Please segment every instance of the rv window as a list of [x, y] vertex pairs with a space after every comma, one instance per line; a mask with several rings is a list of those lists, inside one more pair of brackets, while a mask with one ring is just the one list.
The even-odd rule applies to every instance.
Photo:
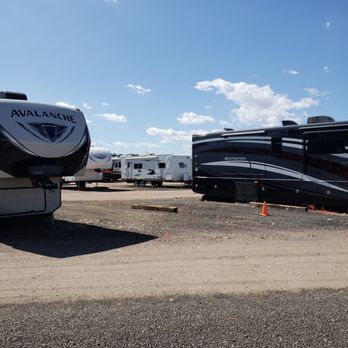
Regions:
[[127, 168], [130, 168], [130, 162], [127, 163]]
[[159, 168], [165, 168], [166, 166], [166, 164], [162, 162], [163, 163], [159, 163]]
[[280, 154], [282, 151], [282, 139], [279, 137], [273, 137], [271, 141], [271, 153], [274, 154]]
[[142, 163], [135, 163], [134, 165], [134, 169], [142, 169]]
[[308, 143], [308, 153], [311, 154], [328, 154], [332, 153], [337, 154], [346, 152], [345, 151], [345, 143], [343, 139], [339, 140], [309, 140]]

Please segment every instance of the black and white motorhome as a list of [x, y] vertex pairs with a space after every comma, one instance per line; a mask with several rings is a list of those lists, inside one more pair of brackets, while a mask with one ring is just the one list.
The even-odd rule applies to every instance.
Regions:
[[88, 151], [90, 144], [90, 139], [84, 115], [80, 110], [76, 109], [38, 103], [28, 102], [25, 94], [9, 92], [0, 92], [0, 217], [7, 217], [21, 215], [48, 215], [54, 212], [61, 204], [61, 178], [65, 175], [73, 175], [78, 172], [82, 173], [87, 162]]
[[325, 116], [308, 117], [307, 125], [298, 125], [292, 121], [283, 121], [282, 127], [238, 131], [228, 130], [222, 132], [193, 136], [193, 191], [204, 194], [210, 197], [242, 202], [257, 201], [265, 201], [278, 203], [304, 205], [313, 204], [319, 206], [348, 209], [348, 122], [336, 122], [331, 117]]

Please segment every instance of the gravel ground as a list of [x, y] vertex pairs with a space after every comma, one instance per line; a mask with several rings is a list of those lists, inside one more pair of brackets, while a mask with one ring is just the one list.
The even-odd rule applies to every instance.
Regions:
[[[236, 234], [253, 237], [268, 237], [280, 239], [305, 239], [338, 234], [348, 229], [348, 214], [342, 214], [299, 211], [295, 210], [289, 210], [268, 208], [269, 216], [265, 218], [260, 216], [261, 209], [246, 205], [221, 202], [201, 201], [200, 196], [163, 199], [147, 199], [146, 191], [139, 189], [138, 200], [110, 201], [93, 201], [83, 206], [83, 214], [81, 214], [81, 205], [75, 202], [65, 201], [63, 207], [55, 214], [56, 218], [85, 223], [90, 223], [109, 228], [124, 229], [152, 235], [159, 237], [163, 232], [170, 231], [178, 238], [190, 239], [198, 237], [211, 239]], [[178, 214], [171, 213], [130, 209], [133, 203], [141, 203], [155, 205], [174, 206], [178, 207]]]
[[348, 347], [348, 290], [331, 291], [320, 289], [295, 293], [278, 292], [256, 295], [187, 297], [189, 296], [81, 302], [60, 302], [48, 304], [4, 305], [0, 307], [0, 347], [94, 347], [98, 346], [109, 347], [283, 347]]
[[[90, 189], [86, 192], [64, 191], [62, 208], [57, 211], [53, 223], [33, 218], [0, 222], [0, 347], [72, 346], [157, 347], [348, 347], [348, 215], [275, 209], [269, 208], [270, 217], [260, 217], [260, 209], [241, 204], [201, 201], [199, 195], [192, 195], [185, 189], [165, 188], [161, 189], [121, 187], [113, 184], [108, 188]], [[131, 209], [133, 203], [156, 204], [178, 207], [178, 213], [172, 213]], [[122, 190], [122, 198], [116, 198], [118, 190]], [[112, 200], [106, 193], [112, 189]]]

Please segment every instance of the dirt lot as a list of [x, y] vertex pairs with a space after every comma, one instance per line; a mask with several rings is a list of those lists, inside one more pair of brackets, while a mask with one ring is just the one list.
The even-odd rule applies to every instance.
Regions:
[[[101, 187], [83, 192], [68, 190], [63, 191], [63, 206], [55, 215], [55, 220], [52, 225], [34, 221], [22, 224], [11, 222], [2, 227], [0, 253], [0, 301], [5, 302], [48, 301], [70, 299], [85, 299], [172, 294], [186, 294], [227, 293], [273, 290], [293, 290], [323, 287], [330, 288], [340, 288], [348, 285], [348, 219], [346, 215], [324, 215], [299, 211], [290, 211], [270, 209], [270, 216], [261, 218], [259, 209], [244, 205], [216, 202], [203, 202], [188, 189], [166, 188], [159, 189], [141, 188], [134, 189], [130, 186], [111, 184], [109, 189]], [[178, 213], [137, 210], [130, 208], [133, 202], [140, 202], [178, 207]], [[90, 201], [91, 196], [101, 200]], [[105, 200], [108, 192], [111, 200]], [[118, 200], [113, 199], [119, 194]]]
[[[348, 214], [323, 214], [292, 210], [269, 209], [270, 217], [260, 217], [260, 210], [247, 205], [218, 202], [204, 202], [189, 189], [177, 187], [151, 188], [136, 188], [123, 184], [109, 184], [95, 188], [91, 186], [85, 193], [70, 188], [63, 190], [63, 207], [58, 210], [53, 223], [35, 219], [0, 222], [0, 295], [4, 316], [0, 316], [0, 323], [22, 311], [31, 311], [35, 303], [55, 307], [54, 303], [61, 303], [69, 311], [72, 303], [80, 309], [93, 303], [100, 309], [100, 301], [116, 301], [119, 309], [143, 304], [144, 308], [152, 302], [154, 307], [163, 305], [163, 301], [187, 303], [187, 296], [191, 296], [192, 303], [210, 298], [213, 304], [217, 296], [227, 296], [225, 301], [253, 299], [278, 291], [276, 298], [283, 299], [293, 296], [300, 299], [296, 304], [290, 301], [271, 306], [286, 306], [285, 312], [296, 306], [305, 308], [310, 291], [323, 301], [335, 302], [336, 306], [328, 307], [335, 311], [328, 316], [341, 320], [336, 328], [342, 333], [339, 340], [335, 341], [333, 335], [325, 341], [317, 341], [318, 337], [309, 340], [309, 345], [320, 342], [327, 342], [334, 346], [345, 346], [348, 335], [344, 329], [347, 325], [348, 249]], [[144, 203], [178, 207], [178, 213], [173, 213], [131, 209], [132, 203]], [[212, 341], [210, 346], [233, 346], [226, 331], [224, 342]], [[122, 346], [149, 346], [133, 343], [138, 339], [125, 341]], [[203, 340], [201, 345], [195, 340], [181, 346], [207, 346]], [[318, 319], [318, 326], [326, 332], [326, 324]], [[24, 334], [10, 344], [23, 343]], [[11, 327], [15, 331], [21, 321], [17, 319]], [[266, 346], [278, 346], [265, 337]], [[294, 332], [292, 328], [288, 333], [289, 343]], [[80, 301], [96, 301], [82, 306]], [[313, 313], [306, 312], [309, 321]], [[219, 306], [218, 313], [224, 313]], [[12, 336], [5, 329], [4, 334]], [[42, 311], [50, 307], [40, 307]], [[174, 313], [173, 320], [179, 315]], [[305, 291], [303, 297], [299, 291]]]

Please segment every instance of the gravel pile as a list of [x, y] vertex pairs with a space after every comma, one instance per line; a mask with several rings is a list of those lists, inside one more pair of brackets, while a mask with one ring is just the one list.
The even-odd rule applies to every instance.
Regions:
[[277, 292], [260, 295], [237, 296], [171, 297], [99, 301], [42, 304], [8, 305], [0, 306], [0, 347], [21, 347], [25, 346], [38, 347], [97, 347], [229, 347], [348, 347], [348, 290], [316, 290], [296, 293], [287, 293]]

